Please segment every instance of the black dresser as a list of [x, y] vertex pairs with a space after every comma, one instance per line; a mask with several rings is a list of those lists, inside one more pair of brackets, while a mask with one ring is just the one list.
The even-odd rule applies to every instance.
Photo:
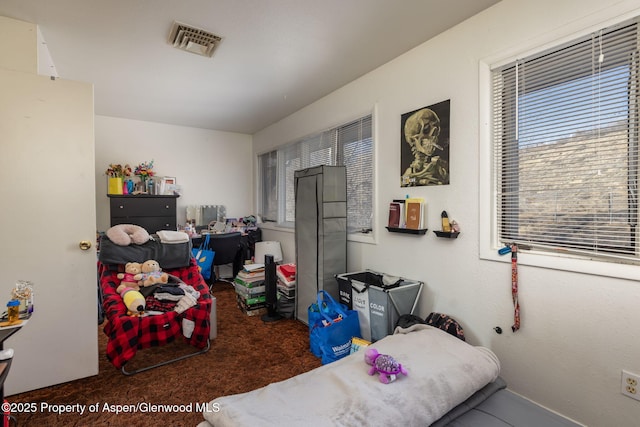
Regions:
[[144, 228], [150, 233], [155, 233], [160, 230], [177, 230], [177, 224], [176, 208], [178, 195], [148, 195], [142, 194], [140, 195], [107, 195], [110, 199], [110, 216], [111, 226], [122, 224], [133, 224], [138, 225]]

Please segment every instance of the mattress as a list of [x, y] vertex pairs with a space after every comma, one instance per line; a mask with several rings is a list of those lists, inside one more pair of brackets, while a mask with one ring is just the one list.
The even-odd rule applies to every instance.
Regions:
[[325, 427], [358, 425], [367, 426], [401, 425], [443, 427], [574, 427], [581, 426], [506, 389], [506, 382], [498, 375], [499, 363], [488, 349], [471, 346], [438, 329], [423, 325], [416, 325], [404, 331], [415, 330], [402, 336], [397, 335], [403, 328], [396, 328], [396, 335], [385, 338], [372, 345], [395, 353], [406, 365], [409, 375], [385, 385], [364, 373], [360, 352], [284, 381], [246, 393], [216, 398], [207, 404], [207, 409], [203, 413], [205, 419], [198, 427], [255, 426], [295, 426], [300, 425]]
[[203, 415], [206, 421], [200, 426], [229, 427], [252, 427], [277, 425], [284, 427], [301, 425], [319, 427], [366, 425], [430, 425], [487, 384], [496, 380], [499, 372], [499, 361], [489, 349], [472, 346], [439, 329], [426, 325], [415, 325], [407, 329], [397, 328], [395, 333], [372, 344], [380, 353], [392, 355], [407, 369], [407, 376], [401, 375], [389, 384], [382, 383], [378, 377], [369, 375], [369, 369], [363, 358], [363, 352], [354, 353], [339, 360], [286, 380], [246, 393], [219, 397], [208, 403]]
[[500, 377], [496, 384], [491, 384], [482, 389], [478, 396], [474, 395], [469, 400], [453, 410], [430, 427], [562, 427], [578, 427], [582, 425], [546, 409], [504, 388], [500, 383], [505, 384]]

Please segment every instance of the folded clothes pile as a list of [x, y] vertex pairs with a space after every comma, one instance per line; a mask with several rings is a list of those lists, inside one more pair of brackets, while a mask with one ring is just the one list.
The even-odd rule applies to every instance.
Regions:
[[147, 308], [152, 311], [164, 312], [173, 310], [180, 314], [190, 307], [196, 305], [201, 295], [194, 287], [183, 282], [179, 277], [169, 274], [169, 282], [165, 284], [158, 283], [140, 288], [140, 293], [145, 297], [147, 304]]
[[172, 244], [176, 244], [189, 242], [190, 239], [188, 234], [184, 232], [179, 231], [165, 230], [161, 230], [156, 233], [160, 239], [161, 243]]
[[190, 295], [197, 300], [200, 296], [199, 292], [195, 290], [192, 286], [181, 283], [179, 284], [167, 284], [158, 286], [154, 291], [154, 297], [159, 300], [164, 301], [176, 301], [180, 300], [182, 296], [186, 295]]
[[177, 284], [167, 284], [156, 287], [153, 294], [156, 300], [163, 302], [177, 302], [174, 310], [180, 314], [197, 303], [198, 298], [200, 297], [200, 293], [191, 286], [183, 283]]

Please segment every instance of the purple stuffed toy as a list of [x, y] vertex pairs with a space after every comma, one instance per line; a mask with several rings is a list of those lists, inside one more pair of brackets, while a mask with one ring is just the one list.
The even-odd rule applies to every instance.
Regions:
[[391, 356], [378, 353], [378, 351], [374, 348], [369, 348], [365, 351], [364, 358], [366, 363], [371, 366], [368, 372], [370, 376], [379, 373], [380, 382], [387, 384], [396, 380], [397, 375], [401, 373], [402, 374], [407, 375], [408, 373], [404, 367]]

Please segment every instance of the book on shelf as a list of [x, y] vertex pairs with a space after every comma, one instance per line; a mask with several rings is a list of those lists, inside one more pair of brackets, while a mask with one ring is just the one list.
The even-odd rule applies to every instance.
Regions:
[[399, 228], [405, 228], [406, 226], [406, 200], [404, 199], [394, 199], [393, 198], [392, 203], [396, 203], [399, 205], [400, 209], [400, 221], [398, 229]]
[[240, 270], [237, 275], [238, 276], [244, 279], [260, 278], [264, 278], [265, 272], [264, 270], [260, 270], [251, 272], [248, 272], [244, 270]]
[[248, 280], [240, 278], [241, 277], [236, 277], [234, 280], [234, 284], [235, 284], [246, 287], [247, 288], [252, 288], [264, 285], [264, 278]]
[[422, 229], [426, 228], [426, 202], [421, 198], [408, 198], [405, 203], [406, 207], [406, 228], [411, 229]]
[[260, 271], [264, 271], [265, 267], [266, 266], [262, 263], [256, 263], [252, 264], [246, 264], [243, 266], [243, 270], [250, 273], [253, 272]]
[[286, 286], [291, 287], [295, 286], [296, 280], [295, 282], [295, 278], [292, 279], [292, 278], [284, 276], [277, 272], [276, 277], [278, 281], [282, 283]]
[[245, 297], [249, 297], [264, 294], [266, 290], [266, 286], [264, 284], [260, 286], [252, 287], [246, 287], [238, 283], [234, 283], [234, 288], [235, 286], [236, 293], [240, 294]]
[[264, 314], [267, 312], [266, 303], [261, 303], [249, 305], [244, 302], [239, 296], [237, 299], [237, 305], [242, 312], [250, 316]]
[[282, 287], [289, 288], [295, 288], [296, 286], [296, 282], [295, 280], [291, 281], [282, 280], [279, 276], [276, 281], [277, 285]]
[[240, 310], [246, 315], [249, 316], [257, 316], [267, 314], [268, 311], [266, 307], [261, 307], [248, 309], [245, 307], [239, 305]]
[[236, 294], [237, 296], [238, 301], [249, 307], [254, 306], [260, 304], [265, 304], [266, 302], [266, 295], [262, 294], [263, 295], [258, 295], [251, 297], [246, 297], [240, 294]]
[[295, 280], [293, 281], [283, 281], [279, 276], [276, 282], [277, 292], [289, 298], [294, 298], [296, 289], [296, 284]]
[[244, 283], [251, 283], [253, 282], [265, 280], [265, 274], [248, 276], [243, 275], [239, 273], [238, 273], [235, 278]]
[[276, 271], [278, 276], [288, 281], [295, 280], [296, 269], [296, 265], [292, 263], [288, 263], [290, 264], [282, 264], [277, 266]]
[[399, 228], [400, 226], [400, 207], [398, 203], [391, 202], [389, 207], [389, 211], [388, 226], [392, 228]]
[[404, 201], [393, 200], [395, 201], [390, 202], [389, 209], [389, 213], [388, 226], [391, 228], [405, 228], [405, 205]]
[[240, 294], [236, 294], [236, 300], [238, 305], [241, 306], [246, 309], [253, 309], [255, 308], [266, 307], [266, 300], [264, 301], [256, 301], [248, 300], [247, 298], [243, 298]]
[[295, 288], [289, 288], [283, 287], [278, 284], [277, 287], [278, 294], [279, 294], [289, 299], [295, 298]]

